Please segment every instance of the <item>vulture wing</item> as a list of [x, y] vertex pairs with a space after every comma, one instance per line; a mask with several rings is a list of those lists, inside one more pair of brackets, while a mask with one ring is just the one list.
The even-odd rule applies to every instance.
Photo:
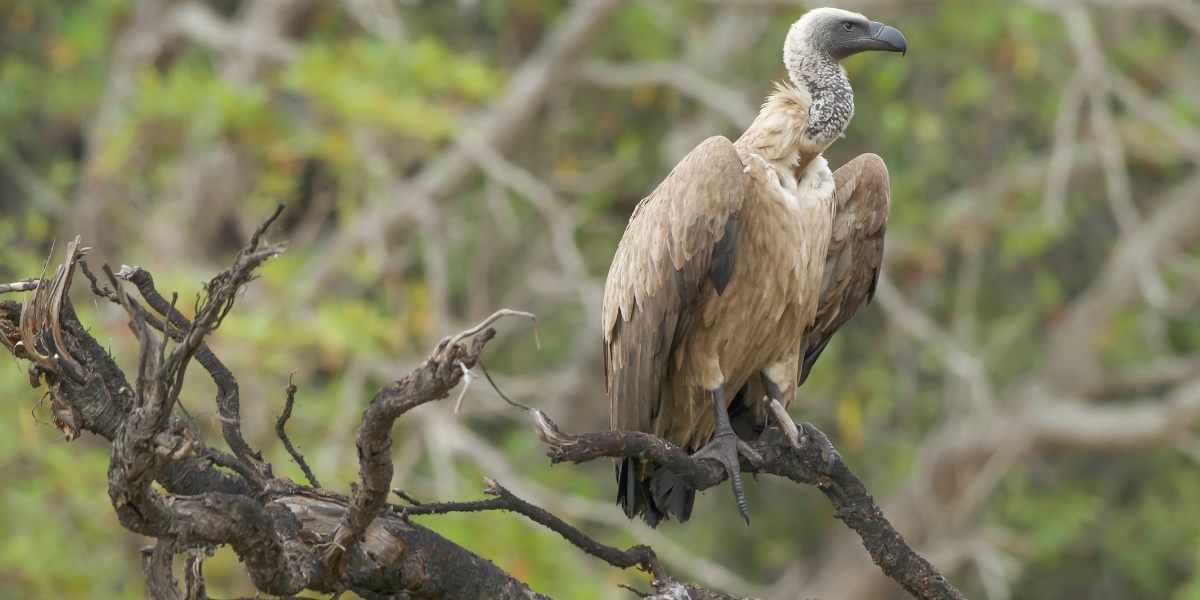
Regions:
[[700, 292], [709, 284], [722, 294], [732, 274], [736, 257], [737, 215], [743, 200], [743, 166], [731, 141], [717, 135], [706, 140], [689, 153], [648, 197], [639, 202], [623, 235], [608, 274], [603, 303], [603, 324], [606, 386], [611, 398], [610, 415], [612, 429], [649, 431], [652, 419], [658, 416], [661, 388], [669, 355], [690, 326]]
[[890, 209], [889, 177], [885, 163], [876, 154], [862, 154], [835, 171], [834, 220], [816, 316], [806, 335], [797, 386], [803, 384], [817, 359], [835, 332], [852, 317], [865, 302], [869, 303], [875, 292], [882, 261], [885, 231]]

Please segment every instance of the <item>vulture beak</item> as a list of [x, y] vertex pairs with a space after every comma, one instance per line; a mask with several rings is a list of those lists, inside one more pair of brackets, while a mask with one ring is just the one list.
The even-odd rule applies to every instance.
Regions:
[[904, 36], [895, 28], [876, 22], [869, 22], [869, 26], [871, 34], [871, 38], [874, 43], [871, 49], [880, 51], [901, 52], [903, 57], [906, 53], [906, 44]]

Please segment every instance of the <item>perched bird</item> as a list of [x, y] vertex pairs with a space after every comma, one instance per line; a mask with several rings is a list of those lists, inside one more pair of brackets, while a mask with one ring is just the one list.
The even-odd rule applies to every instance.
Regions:
[[[729, 413], [751, 413], [765, 424], [764, 395], [775, 400], [791, 399], [831, 337], [875, 291], [890, 204], [887, 168], [878, 156], [864, 153], [833, 173], [821, 153], [842, 134], [854, 112], [852, 89], [840, 61], [862, 51], [906, 52], [901, 32], [852, 12], [824, 7], [807, 13], [789, 29], [783, 53], [791, 84], [778, 84], [753, 123], [735, 143], [716, 135], [696, 146], [633, 212], [607, 276], [602, 313], [604, 356], [612, 429], [649, 432], [701, 457], [721, 460], [732, 482], [741, 514], [748, 521], [737, 452], [753, 453], [734, 433]], [[617, 465], [618, 499], [630, 519], [640, 513], [652, 527], [672, 513], [681, 521], [688, 520], [696, 494], [669, 470], [644, 461], [625, 459]]]

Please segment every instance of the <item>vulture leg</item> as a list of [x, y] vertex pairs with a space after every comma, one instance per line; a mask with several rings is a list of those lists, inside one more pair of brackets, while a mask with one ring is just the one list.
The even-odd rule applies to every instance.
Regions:
[[[794, 439], [797, 428], [783, 409], [781, 391], [777, 385], [769, 379], [765, 372], [759, 374], [772, 406], [772, 414], [780, 421], [779, 425], [790, 441]], [[823, 457], [826, 461], [827, 472], [832, 470], [834, 463], [841, 459], [840, 454], [835, 450], [825, 434], [807, 422], [803, 424], [804, 434], [807, 438], [816, 442], [821, 448]]]
[[749, 518], [740, 471], [738, 452], [739, 448], [738, 439], [731, 426], [727, 410], [724, 394], [720, 387], [711, 392], [713, 398], [716, 421], [716, 427], [711, 441], [692, 456], [696, 458], [710, 458], [718, 460], [723, 464], [732, 483], [740, 512], [749, 525]]

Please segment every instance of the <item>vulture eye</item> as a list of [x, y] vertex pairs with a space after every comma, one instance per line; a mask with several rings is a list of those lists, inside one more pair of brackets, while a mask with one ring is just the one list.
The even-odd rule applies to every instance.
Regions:
[[848, 32], [853, 30], [854, 27], [852, 23], [846, 22], [844, 23], [843, 24], [843, 29]]

